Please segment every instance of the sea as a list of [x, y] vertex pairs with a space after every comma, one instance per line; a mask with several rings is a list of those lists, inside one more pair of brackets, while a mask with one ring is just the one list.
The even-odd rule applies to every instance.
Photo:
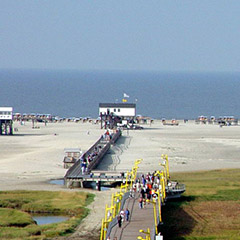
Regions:
[[98, 113], [99, 103], [121, 103], [124, 95], [128, 95], [126, 99], [128, 103], [136, 103], [136, 114], [150, 117], [154, 119], [195, 119], [199, 116], [203, 115], [208, 117], [233, 116], [240, 119], [240, 72], [161, 72], [139, 71], [89, 71], [67, 70], [33, 70], [19, 69], [15, 70], [3, 69], [0, 72], [0, 107], [9, 106], [13, 107], [15, 113], [32, 113], [49, 114], [60, 117], [85, 117], [98, 118]]

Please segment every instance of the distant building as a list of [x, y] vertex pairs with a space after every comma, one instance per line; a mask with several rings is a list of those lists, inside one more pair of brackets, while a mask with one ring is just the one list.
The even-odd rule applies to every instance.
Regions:
[[101, 119], [101, 128], [109, 128], [111, 129], [115, 127], [119, 124], [123, 122], [124, 119], [126, 123], [130, 122], [134, 122], [133, 121], [136, 115], [136, 104], [128, 103], [100, 103], [99, 106], [99, 115]]
[[0, 120], [12, 120], [13, 118], [13, 108], [11, 107], [0, 107]]
[[100, 103], [99, 106], [99, 115], [104, 114], [109, 114], [113, 113], [116, 116], [122, 117], [126, 118], [129, 117], [131, 118], [136, 116], [136, 104], [130, 103]]
[[12, 135], [13, 133], [12, 125], [13, 123], [13, 108], [11, 107], [0, 107], [0, 135]]

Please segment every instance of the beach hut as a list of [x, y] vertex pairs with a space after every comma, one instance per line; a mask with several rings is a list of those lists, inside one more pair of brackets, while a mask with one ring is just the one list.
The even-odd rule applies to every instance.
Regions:
[[65, 148], [64, 151], [64, 158], [63, 162], [64, 164], [64, 168], [68, 169], [69, 168], [79, 159], [82, 153], [81, 149], [79, 148]]

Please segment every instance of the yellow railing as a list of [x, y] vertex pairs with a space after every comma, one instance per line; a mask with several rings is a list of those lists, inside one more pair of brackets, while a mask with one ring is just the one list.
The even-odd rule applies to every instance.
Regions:
[[160, 179], [160, 190], [159, 194], [161, 195], [159, 195], [161, 199], [162, 203], [163, 203], [166, 197], [166, 188], [165, 190], [166, 179], [165, 181], [166, 177], [164, 173], [164, 171], [156, 171], [155, 176], [157, 176], [158, 175]]
[[140, 228], [139, 232], [142, 233], [146, 234], [146, 238], [144, 238], [140, 236], [139, 235], [137, 239], [142, 240], [151, 240], [150, 234], [150, 230], [148, 227], [147, 231], [145, 231], [141, 229]]
[[[106, 218], [102, 219], [102, 225], [101, 229], [100, 240], [102, 240], [106, 239], [107, 231], [109, 225], [112, 220], [116, 217], [117, 213], [119, 213], [121, 207], [121, 203], [124, 193], [125, 193], [132, 188], [133, 182], [135, 181], [137, 174], [138, 165], [142, 162], [142, 159], [138, 159], [134, 162], [134, 166], [132, 168], [131, 172], [127, 172], [126, 175], [126, 179], [124, 184], [121, 184], [120, 188], [120, 192], [118, 192], [114, 194], [112, 194], [111, 205], [111, 206], [106, 205], [105, 210], [105, 217]], [[130, 181], [130, 185], [129, 183]]]
[[[121, 184], [120, 188], [120, 192], [116, 193], [112, 195], [111, 205], [109, 208], [106, 204], [105, 213], [105, 217], [106, 218], [102, 219], [102, 224], [100, 240], [106, 239], [107, 230], [110, 222], [114, 219], [119, 212], [121, 207], [121, 202], [124, 194], [132, 188], [133, 184], [136, 179], [137, 175], [138, 166], [142, 161], [142, 159], [139, 159], [134, 162], [134, 166], [132, 167], [131, 172], [127, 171], [126, 176], [125, 182]], [[161, 204], [165, 201], [166, 195], [166, 186], [170, 177], [169, 170], [168, 155], [162, 154], [161, 158], [165, 160], [160, 164], [164, 169], [160, 171], [156, 171], [155, 176], [159, 175], [160, 183], [159, 189], [156, 192], [158, 196], [157, 200], [148, 201], [153, 204], [154, 216], [155, 230], [156, 234], [158, 234], [157, 211], [157, 206], [158, 204], [159, 221], [162, 222], [161, 209]], [[150, 240], [150, 228], [146, 232], [141, 229], [140, 232], [146, 234], [146, 239], [140, 236], [136, 239], [146, 240]]]
[[[156, 191], [158, 198], [154, 200], [153, 201], [149, 200], [148, 201], [153, 204], [154, 216], [155, 230], [156, 234], [158, 234], [158, 230], [157, 213], [157, 206], [155, 205], [158, 205], [159, 221], [162, 222], [162, 217], [161, 206], [164, 201], [165, 201], [166, 195], [166, 186], [170, 178], [169, 169], [168, 155], [162, 153], [161, 158], [164, 160], [163, 163], [159, 163], [161, 164], [159, 165], [163, 167], [163, 170], [159, 171], [160, 170], [156, 171], [155, 176], [159, 176], [160, 181], [160, 185], [158, 190]], [[148, 228], [147, 232], [146, 232], [142, 229], [138, 231], [146, 234], [146, 238], [140, 237], [139, 235], [137, 239], [144, 240], [150, 240], [150, 229]]]
[[171, 179], [170, 178], [169, 170], [169, 166], [168, 155], [166, 154], [162, 154], [161, 157], [164, 161], [163, 162], [161, 165], [165, 168], [167, 180]]
[[154, 216], [155, 230], [156, 234], [158, 234], [158, 226], [157, 217], [156, 204], [156, 200], [150, 201], [152, 200], [147, 200], [147, 202], [149, 202], [153, 204]]

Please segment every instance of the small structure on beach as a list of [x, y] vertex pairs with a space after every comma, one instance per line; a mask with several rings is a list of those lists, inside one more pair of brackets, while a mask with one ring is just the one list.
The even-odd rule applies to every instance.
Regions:
[[65, 154], [64, 158], [63, 163], [64, 161], [64, 168], [68, 169], [69, 168], [74, 165], [77, 160], [79, 159], [82, 153], [81, 149], [79, 148], [65, 148], [64, 151], [64, 156]]
[[13, 108], [11, 107], [0, 107], [0, 135], [12, 135], [13, 133], [13, 127], [12, 129], [13, 121]]
[[121, 121], [125, 120], [128, 122], [133, 122], [136, 115], [136, 104], [132, 103], [100, 103], [99, 106], [99, 115], [101, 119], [101, 128], [109, 128], [111, 129], [117, 126], [117, 124], [123, 122]]
[[207, 116], [199, 116], [195, 121], [196, 124], [207, 124], [205, 123], [212, 124], [217, 124], [221, 126], [225, 126], [238, 125], [238, 119], [233, 116], [220, 116], [219, 118], [215, 118], [215, 116], [211, 116], [209, 119]]
[[178, 126], [179, 124], [179, 122], [177, 120], [173, 119], [170, 121], [166, 121], [166, 119], [162, 119], [162, 121], [163, 125], [174, 126]]

